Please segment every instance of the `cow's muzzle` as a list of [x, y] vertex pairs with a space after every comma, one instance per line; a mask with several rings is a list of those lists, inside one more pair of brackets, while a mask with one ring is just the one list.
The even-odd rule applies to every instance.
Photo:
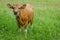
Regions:
[[14, 15], [17, 15], [18, 12], [14, 12]]

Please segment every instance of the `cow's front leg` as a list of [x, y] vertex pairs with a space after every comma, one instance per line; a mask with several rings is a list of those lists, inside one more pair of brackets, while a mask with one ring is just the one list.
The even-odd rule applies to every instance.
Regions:
[[18, 29], [19, 27], [18, 32], [21, 32], [21, 27], [20, 22], [18, 18], [16, 18], [18, 25]]
[[21, 32], [21, 25], [19, 21], [18, 22], [18, 29], [19, 27], [18, 32]]
[[18, 32], [21, 32], [21, 26], [22, 25], [18, 24], [18, 29], [19, 27]]

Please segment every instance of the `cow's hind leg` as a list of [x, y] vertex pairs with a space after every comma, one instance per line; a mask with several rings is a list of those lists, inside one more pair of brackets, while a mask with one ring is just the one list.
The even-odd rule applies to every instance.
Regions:
[[27, 38], [27, 34], [28, 26], [28, 22], [26, 22], [24, 26], [25, 28], [25, 38]]
[[33, 21], [30, 21], [30, 27], [33, 28]]

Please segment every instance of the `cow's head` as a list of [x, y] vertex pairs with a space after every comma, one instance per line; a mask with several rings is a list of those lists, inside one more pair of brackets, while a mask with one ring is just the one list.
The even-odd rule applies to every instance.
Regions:
[[13, 9], [14, 14], [17, 15], [17, 14], [19, 10], [20, 9], [24, 9], [26, 6], [26, 4], [22, 5], [22, 6], [18, 4], [13, 4], [15, 5], [8, 4], [8, 7], [12, 9]]
[[17, 15], [18, 11], [19, 11], [20, 5], [18, 4], [13, 4], [15, 5], [8, 4], [8, 7], [12, 9], [13, 9], [14, 14]]

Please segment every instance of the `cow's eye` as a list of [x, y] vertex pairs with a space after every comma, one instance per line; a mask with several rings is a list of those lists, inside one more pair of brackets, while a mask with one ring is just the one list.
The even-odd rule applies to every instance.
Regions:
[[11, 8], [14, 9], [13, 5]]

